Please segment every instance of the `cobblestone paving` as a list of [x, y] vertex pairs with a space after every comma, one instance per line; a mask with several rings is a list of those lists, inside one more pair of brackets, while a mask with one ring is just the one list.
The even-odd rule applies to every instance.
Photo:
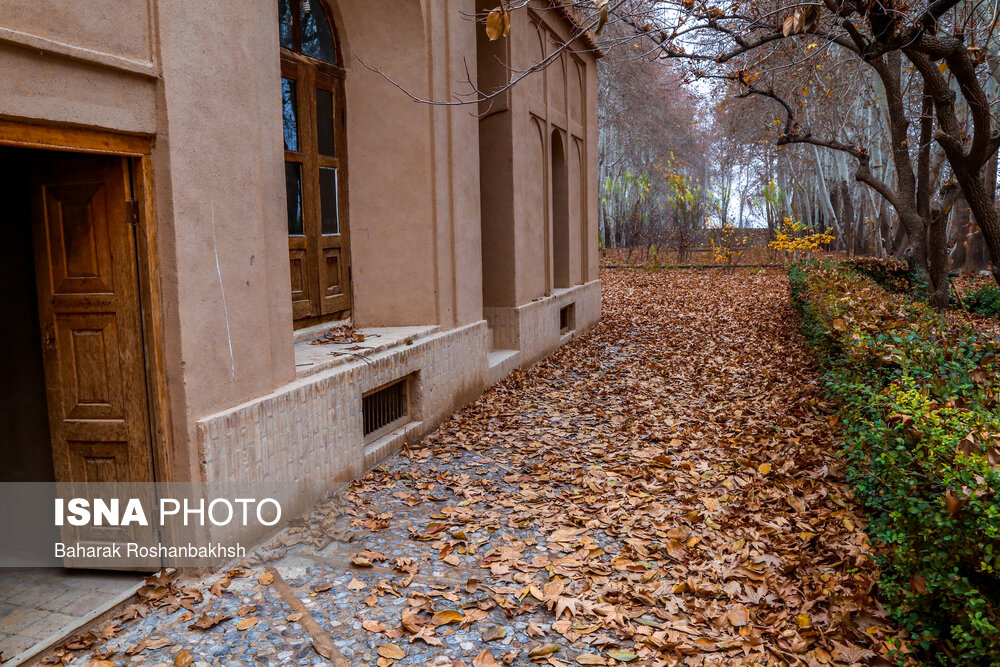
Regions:
[[[178, 601], [104, 632], [105, 637], [63, 656], [73, 667], [117, 665], [472, 665], [516, 664], [773, 665], [871, 664], [884, 659], [883, 639], [893, 631], [870, 596], [874, 579], [862, 534], [830, 452], [826, 416], [779, 272], [712, 274], [713, 286], [695, 272], [632, 277], [605, 273], [605, 318], [595, 329], [526, 372], [516, 372], [426, 438], [330, 499], [236, 569], [193, 582], [153, 582], [150, 595]], [[229, 617], [202, 630], [190, 626], [205, 615]]]

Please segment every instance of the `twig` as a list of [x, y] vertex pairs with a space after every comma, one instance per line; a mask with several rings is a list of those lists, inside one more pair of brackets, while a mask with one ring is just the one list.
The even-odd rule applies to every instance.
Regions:
[[264, 569], [273, 576], [273, 587], [289, 607], [296, 613], [301, 614], [299, 622], [306, 629], [313, 641], [313, 647], [320, 655], [329, 660], [337, 667], [350, 667], [350, 663], [346, 659], [336, 648], [332, 637], [326, 633], [274, 567], [268, 567]]
[[960, 289], [957, 283], [953, 282], [951, 284], [955, 292], [957, 302], [961, 308], [964, 316], [966, 320], [969, 324], [974, 324], [974, 323], [967, 308], [964, 303], [961, 293]]

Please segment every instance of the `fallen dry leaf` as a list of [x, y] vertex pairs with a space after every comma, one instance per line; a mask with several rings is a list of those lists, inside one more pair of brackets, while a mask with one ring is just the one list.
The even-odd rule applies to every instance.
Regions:
[[207, 630], [230, 618], [230, 616], [222, 614], [215, 615], [204, 613], [188, 626], [191, 629]]
[[730, 607], [727, 613], [727, 618], [732, 626], [737, 627], [743, 627], [749, 623], [749, 614], [745, 605], [738, 603]]
[[464, 615], [461, 611], [453, 609], [449, 609], [440, 611], [434, 614], [431, 620], [433, 625], [438, 626], [459, 622], [463, 620]]
[[473, 667], [496, 667], [498, 664], [489, 649], [483, 649], [473, 660]]
[[363, 628], [371, 632], [376, 633], [380, 633], [386, 631], [386, 626], [382, 622], [369, 619], [365, 619], [362, 623]]
[[190, 667], [194, 661], [194, 656], [186, 649], [179, 652], [175, 657], [173, 663], [173, 667]]
[[240, 631], [244, 631], [249, 629], [255, 626], [259, 621], [259, 617], [248, 617], [244, 618], [237, 622], [236, 628]]
[[388, 659], [397, 660], [406, 657], [406, 651], [398, 645], [390, 643], [388, 644], [384, 644], [378, 647], [377, 651], [378, 655]]
[[560, 650], [559, 644], [551, 643], [539, 645], [529, 650], [529, 658], [536, 659], [550, 656]]

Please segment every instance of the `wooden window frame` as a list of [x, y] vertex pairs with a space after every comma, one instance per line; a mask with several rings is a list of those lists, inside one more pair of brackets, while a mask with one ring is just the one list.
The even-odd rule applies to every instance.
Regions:
[[[281, 47], [281, 77], [295, 81], [297, 140], [297, 151], [285, 150], [285, 163], [300, 164], [303, 235], [288, 235], [291, 272], [295, 270], [295, 261], [303, 262], [303, 291], [292, 293], [294, 329], [298, 329], [333, 320], [344, 319], [350, 315], [353, 303], [350, 246], [346, 112], [344, 85], [345, 70], [338, 64], [328, 63], [297, 52], [301, 47], [298, 11], [293, 11], [295, 51]], [[321, 168], [337, 169], [338, 235], [322, 234], [322, 213], [319, 175]], [[333, 97], [335, 157], [319, 154], [317, 118], [317, 88], [330, 91]], [[337, 61], [341, 62], [338, 36], [329, 6], [323, 5], [337, 49]], [[325, 274], [332, 264], [337, 270], [337, 277]], [[331, 292], [330, 284], [340, 287], [340, 292]]]

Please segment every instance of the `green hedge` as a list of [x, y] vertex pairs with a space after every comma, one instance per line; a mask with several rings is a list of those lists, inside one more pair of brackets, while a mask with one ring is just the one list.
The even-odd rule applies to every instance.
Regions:
[[972, 312], [992, 317], [1000, 317], [1000, 287], [994, 284], [984, 284], [973, 291], [964, 298], [964, 305]]
[[834, 261], [793, 264], [789, 271], [793, 299], [800, 310], [805, 331], [824, 366], [826, 387], [840, 408], [849, 481], [857, 498], [868, 508], [868, 528], [881, 570], [880, 589], [886, 606], [911, 635], [911, 644], [928, 663], [944, 665], [1000, 665], [1000, 509], [997, 492], [1000, 487], [1000, 346], [971, 329], [949, 325], [948, 321], [924, 304], [886, 291], [869, 279]]

